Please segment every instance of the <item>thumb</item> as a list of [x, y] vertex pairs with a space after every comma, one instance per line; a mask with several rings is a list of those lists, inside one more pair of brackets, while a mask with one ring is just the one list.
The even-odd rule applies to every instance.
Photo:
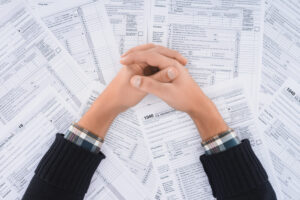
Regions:
[[149, 93], [164, 99], [164, 96], [168, 94], [166, 93], [167, 89], [168, 83], [163, 83], [156, 80], [152, 78], [148, 77], [135, 75], [135, 76], [132, 77], [130, 81], [132, 86], [141, 90], [147, 93]]
[[162, 70], [148, 77], [152, 77], [151, 78], [156, 80], [160, 82], [164, 82], [165, 83], [173, 81], [178, 75], [178, 70], [174, 67], [169, 67], [167, 68]]

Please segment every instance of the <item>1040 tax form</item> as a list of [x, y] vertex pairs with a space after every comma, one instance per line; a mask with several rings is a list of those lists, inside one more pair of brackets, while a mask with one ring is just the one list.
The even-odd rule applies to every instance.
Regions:
[[[161, 101], [151, 104], [142, 106], [137, 108], [138, 117], [144, 128], [144, 136], [150, 154], [152, 158], [155, 171], [158, 175], [157, 179], [162, 189], [163, 194], [170, 199], [184, 199], [195, 200], [200, 198], [207, 199], [213, 199], [211, 188], [199, 158], [204, 152], [201, 146], [201, 139], [197, 130], [192, 120], [187, 114], [173, 109]], [[253, 149], [267, 171], [271, 175], [273, 170], [271, 161], [268, 153], [265, 148], [264, 142], [257, 128], [255, 120], [255, 114], [251, 106], [247, 92], [241, 81], [233, 80], [228, 82], [205, 88], [204, 92], [215, 104], [226, 122], [238, 135], [242, 139], [249, 139]], [[280, 191], [277, 186], [276, 179], [272, 176], [270, 176], [270, 181], [276, 192], [277, 196], [280, 196]]]
[[259, 118], [259, 126], [265, 142], [268, 146], [276, 176], [280, 185], [283, 199], [292, 199], [294, 200], [299, 199], [300, 193], [300, 173], [299, 169], [300, 163], [300, 132], [299, 134], [300, 126], [300, 84], [291, 79], [287, 79], [277, 91], [271, 101], [262, 108]]
[[266, 2], [266, 10], [264, 28], [263, 51], [263, 55], [262, 59], [263, 63], [261, 73], [260, 94], [260, 107], [263, 107], [264, 103], [268, 102], [285, 81], [289, 78], [299, 83], [300, 83], [299, 73], [300, 75], [300, 47], [299, 43], [300, 39], [300, 20], [299, 22], [300, 15], [299, 10], [300, 6], [300, 2], [296, 0], [273, 0]]

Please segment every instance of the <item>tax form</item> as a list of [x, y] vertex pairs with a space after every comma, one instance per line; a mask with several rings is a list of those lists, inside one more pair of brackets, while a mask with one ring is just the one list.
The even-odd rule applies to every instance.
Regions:
[[12, 4], [12, 0], [1, 0], [0, 3], [0, 11], [3, 10], [5, 10], [8, 5], [9, 8], [10, 4], [11, 2]]
[[[135, 174], [140, 183], [144, 185], [153, 197], [155, 194], [153, 193], [157, 192], [157, 196], [160, 196], [157, 191], [156, 174], [155, 176], [152, 164], [151, 159], [148, 153], [147, 147], [145, 143], [141, 127], [135, 111], [130, 109], [125, 112], [120, 114], [113, 122], [109, 129], [105, 138], [105, 143], [112, 151], [133, 174]], [[96, 99], [102, 92], [105, 88], [102, 84], [95, 84], [91, 87], [92, 89], [90, 94], [85, 103], [81, 109], [81, 115], [83, 115], [93, 103]]]
[[[59, 132], [64, 132], [77, 117], [76, 111], [69, 107], [56, 91], [52, 88], [48, 88], [31, 102], [33, 106], [26, 106], [21, 114], [11, 123], [6, 127], [0, 137], [0, 199], [21, 199], [29, 183], [40, 160], [54, 140], [55, 134]], [[147, 199], [149, 195], [147, 190], [119, 160], [110, 150], [106, 145], [103, 145], [102, 151], [106, 156], [99, 166], [92, 179], [90, 187], [85, 197], [87, 199], [116, 199], [120, 200], [143, 199]]]
[[[0, 24], [1, 47], [0, 52], [0, 68], [1, 72], [0, 79], [1, 83], [0, 92], [0, 119], [1, 123], [0, 146], [0, 199], [21, 199], [39, 161], [52, 143], [57, 132], [64, 132], [72, 122], [78, 119], [78, 111], [82, 104], [84, 98], [88, 93], [90, 86], [90, 82], [75, 62], [41, 22], [23, 3], [15, 1], [13, 5], [6, 7], [10, 8], [1, 13]], [[111, 199], [146, 199], [147, 193], [143, 185], [136, 181], [134, 175], [111, 156], [108, 151], [104, 149], [108, 160], [104, 162], [104, 166], [100, 166], [98, 172], [93, 178], [94, 184], [90, 186], [99, 190], [90, 190], [87, 195], [92, 197], [97, 196], [104, 196]], [[98, 185], [104, 186], [100, 191]], [[114, 165], [111, 165], [112, 159]]]
[[76, 109], [80, 108], [82, 99], [81, 98], [86, 95], [90, 82], [70, 56], [47, 29], [39, 19], [35, 17], [33, 13], [22, 3], [16, 1], [4, 11], [0, 13], [0, 103], [0, 126], [2, 127], [13, 120], [23, 109], [26, 105], [30, 105], [32, 100], [44, 90], [50, 86], [54, 88], [70, 106]]
[[296, 0], [273, 0], [266, 2], [266, 10], [264, 27], [263, 54], [263, 62], [261, 78], [260, 93], [260, 107], [263, 107], [264, 102], [268, 102], [285, 81], [290, 78], [299, 83], [300, 81], [300, 47], [299, 43], [300, 39], [300, 15], [299, 11], [300, 7], [300, 2]]
[[148, 17], [150, 13], [150, 1], [144, 0], [127, 1], [121, 0], [104, 0], [106, 9], [114, 32], [114, 34], [118, 44], [119, 53], [122, 54], [131, 48], [137, 46], [141, 44], [147, 43], [148, 25]]
[[84, 199], [91, 200], [97, 200], [101, 199], [110, 200], [150, 200], [148, 191], [136, 178], [123, 164], [116, 156], [106, 144], [101, 147], [101, 151], [107, 156], [101, 163], [98, 169], [97, 169], [91, 182], [91, 185]]
[[148, 153], [147, 147], [144, 140], [142, 129], [138, 121], [136, 113], [131, 108], [125, 112], [120, 114], [114, 121], [111, 126], [107, 134], [105, 142], [113, 149], [115, 154], [119, 157], [130, 170], [137, 176], [141, 183], [145, 185], [149, 190], [149, 191], [154, 193], [157, 189], [156, 178], [152, 165], [151, 158]]
[[294, 200], [299, 199], [300, 193], [300, 116], [300, 84], [291, 79], [287, 79], [277, 91], [271, 101], [265, 105], [265, 106], [261, 111], [259, 118], [259, 127], [264, 137], [266, 143], [269, 148], [269, 150], [274, 167], [276, 176], [281, 187], [282, 195], [282, 199], [290, 199]]
[[75, 110], [70, 107], [53, 88], [48, 87], [31, 101], [31, 105], [26, 105], [22, 112], [11, 122], [6, 126], [1, 128], [2, 131], [0, 137], [0, 199], [21, 199], [34, 173], [34, 171], [43, 155], [44, 155], [54, 140], [55, 133], [65, 131], [76, 118]]
[[104, 84], [108, 84], [113, 79], [120, 67], [118, 49], [106, 11], [102, 2], [93, 0], [64, 0], [56, 1], [34, 0], [28, 0], [33, 8], [41, 17], [43, 21], [69, 53], [77, 62], [85, 73], [94, 81], [99, 81]]
[[[165, 103], [161, 101], [154, 104], [146, 105], [138, 108], [137, 113], [144, 129], [144, 137], [152, 158], [155, 171], [163, 193], [167, 199], [187, 199], [191, 200], [195, 199], [213, 199], [210, 185], [199, 159], [204, 152], [201, 146], [201, 140], [198, 132], [193, 122], [187, 114], [173, 109]], [[271, 182], [278, 196], [280, 191], [277, 188], [277, 183], [273, 176], [271, 163], [269, 155], [264, 148], [263, 140], [257, 129], [253, 112], [247, 93], [241, 81], [233, 80], [221, 84], [205, 88], [204, 92], [215, 104], [229, 127], [233, 128], [241, 139], [248, 138], [256, 154], [259, 158], [268, 173]]]
[[236, 77], [241, 77], [249, 88], [254, 104], [258, 102], [257, 98], [258, 84], [260, 73], [262, 43], [264, 8], [264, 0], [228, 1], [219, 0], [197, 1], [191, 0], [181, 1], [167, 0], [165, 1], [152, 1], [151, 10], [151, 15], [148, 40], [154, 43], [159, 44], [178, 51], [189, 60], [187, 67], [195, 81], [201, 86], [213, 85], [213, 84]]

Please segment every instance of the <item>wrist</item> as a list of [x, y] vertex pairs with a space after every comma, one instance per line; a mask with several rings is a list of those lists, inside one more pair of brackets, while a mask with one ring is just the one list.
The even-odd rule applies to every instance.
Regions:
[[228, 130], [229, 128], [223, 119], [221, 115], [214, 104], [210, 99], [206, 97], [203, 101], [199, 101], [198, 105], [194, 105], [194, 108], [188, 113], [193, 120], [197, 128], [202, 139], [202, 141], [205, 141], [223, 132]]
[[111, 124], [115, 118], [120, 112], [116, 105], [111, 101], [106, 100], [106, 98], [101, 95], [100, 95], [90, 108], [82, 117], [78, 122], [77, 125], [91, 132], [101, 138], [104, 139], [109, 128]]
[[209, 116], [207, 117], [192, 117], [193, 120], [199, 132], [200, 136], [202, 139], [202, 141], [206, 141], [211, 138], [219, 134], [228, 130], [229, 128], [222, 118], [223, 117], [213, 116]]

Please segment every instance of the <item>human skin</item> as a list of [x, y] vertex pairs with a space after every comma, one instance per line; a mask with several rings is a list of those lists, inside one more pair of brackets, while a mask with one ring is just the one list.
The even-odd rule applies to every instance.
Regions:
[[[197, 127], [203, 141], [229, 129], [212, 101], [205, 95], [201, 89], [189, 74], [187, 68], [183, 67], [188, 63], [186, 59], [176, 51], [164, 47], [151, 44], [147, 44], [132, 48], [121, 57], [121, 62], [124, 66], [113, 80], [104, 91], [97, 99], [89, 110], [80, 120], [77, 124], [82, 127], [90, 131], [103, 139], [110, 125], [116, 116], [122, 112], [135, 105], [145, 97], [149, 93], [154, 95], [160, 98], [175, 109], [185, 112], [190, 115]], [[143, 69], [149, 65], [158, 67], [160, 71], [153, 75], [149, 76], [143, 76]]]

